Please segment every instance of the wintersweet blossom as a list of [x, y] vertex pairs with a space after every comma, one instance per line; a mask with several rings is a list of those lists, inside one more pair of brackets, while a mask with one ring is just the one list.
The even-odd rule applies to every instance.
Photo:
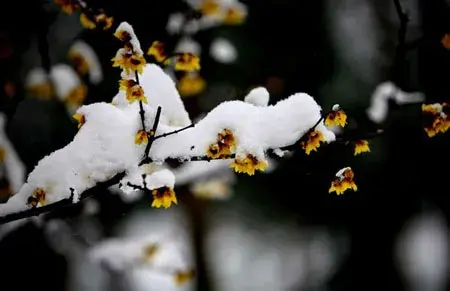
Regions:
[[176, 199], [175, 193], [172, 189], [166, 186], [160, 188], [154, 189], [152, 190], [152, 194], [154, 199], [152, 203], [152, 207], [160, 208], [161, 207], [168, 208], [173, 204], [171, 203], [178, 204], [177, 197]]
[[218, 0], [203, 0], [200, 5], [199, 10], [202, 14], [207, 15], [213, 15], [219, 12], [220, 8], [220, 6], [218, 2]]
[[177, 271], [174, 277], [174, 280], [177, 285], [182, 285], [190, 281], [195, 278], [196, 274], [195, 270], [190, 270], [186, 271], [182, 270], [183, 271]]
[[342, 110], [338, 104], [337, 104], [333, 106], [332, 111], [327, 114], [324, 121], [325, 125], [329, 127], [336, 126], [344, 127], [347, 123], [347, 116], [343, 110]]
[[217, 138], [217, 142], [210, 145], [207, 151], [207, 156], [213, 159], [217, 159], [226, 158], [231, 155], [235, 151], [236, 143], [234, 135], [232, 131], [228, 129], [224, 129], [219, 133]]
[[31, 97], [39, 99], [44, 100], [50, 99], [53, 95], [53, 90], [50, 78], [48, 74], [44, 68], [40, 67], [35, 67], [28, 72], [25, 79], [25, 88]]
[[84, 13], [81, 13], [80, 16], [80, 22], [83, 28], [89, 29], [93, 29], [96, 28], [96, 23], [92, 20], [89, 17], [89, 16]]
[[370, 152], [369, 142], [366, 140], [358, 140], [354, 142], [354, 154], [355, 156], [365, 152]]
[[354, 191], [357, 191], [357, 186], [353, 180], [354, 176], [354, 174], [351, 168], [347, 167], [340, 170], [336, 173], [336, 177], [333, 181], [330, 188], [329, 189], [329, 193], [336, 192], [337, 195], [343, 194], [346, 190], [350, 189]]
[[78, 74], [82, 76], [86, 75], [89, 71], [89, 65], [87, 61], [84, 57], [84, 56], [77, 52], [73, 51], [69, 51], [68, 57], [69, 61], [71, 61], [74, 66], [74, 67]]
[[97, 24], [97, 26], [101, 27], [103, 30], [107, 30], [112, 27], [113, 21], [114, 23], [114, 19], [113, 17], [109, 17], [105, 14], [103, 13], [99, 13], [101, 14], [95, 15], [95, 20]]
[[198, 56], [191, 53], [179, 53], [174, 56], [174, 69], [177, 71], [184, 71], [189, 72], [196, 71], [200, 70], [200, 59]]
[[251, 176], [254, 175], [257, 170], [262, 171], [263, 171], [267, 168], [268, 164], [266, 160], [264, 159], [259, 159], [255, 156], [251, 154], [248, 154], [244, 157], [237, 157], [230, 166], [232, 168], [238, 173], [245, 173]]
[[231, 25], [237, 25], [241, 24], [245, 21], [246, 17], [246, 14], [240, 9], [235, 6], [231, 6], [233, 7], [230, 7], [226, 10], [225, 15], [223, 20], [224, 24]]
[[82, 81], [78, 75], [71, 66], [64, 64], [56, 64], [51, 68], [50, 75], [52, 82], [56, 95], [60, 100], [64, 102], [68, 110], [72, 115], [83, 103], [87, 96], [87, 87]]
[[90, 45], [85, 42], [81, 40], [76, 40], [70, 47], [68, 53], [68, 59], [72, 64], [79, 75], [83, 76], [87, 74], [91, 83], [96, 84], [100, 83], [103, 79], [103, 73], [99, 58], [94, 50]]
[[167, 55], [165, 51], [165, 44], [159, 41], [154, 41], [149, 49], [146, 55], [153, 56], [157, 62], [162, 62], [167, 59]]
[[143, 144], [147, 144], [148, 142], [148, 133], [144, 130], [139, 130], [136, 135], [135, 138], [135, 144], [139, 145]]
[[41, 206], [45, 206], [47, 204], [46, 199], [46, 194], [45, 190], [41, 188], [38, 188], [34, 190], [32, 194], [29, 198], [27, 202], [27, 204], [31, 205], [31, 206], [35, 207], [39, 205]]
[[177, 84], [177, 88], [180, 93], [181, 97], [189, 97], [194, 96], [204, 91], [204, 90], [206, 86], [206, 81], [198, 74], [193, 73], [195, 74], [190, 73], [192, 74], [187, 74], [182, 77], [178, 82]]
[[450, 109], [450, 105], [446, 103], [439, 104], [438, 102], [434, 104], [422, 104], [422, 111], [426, 118], [424, 128], [425, 131], [429, 137], [433, 137], [439, 133], [445, 133], [450, 127], [450, 115], [449, 117]]
[[313, 151], [317, 151], [320, 146], [321, 142], [324, 142], [325, 140], [323, 135], [321, 131], [313, 130], [307, 134], [307, 138], [305, 141], [301, 141], [301, 147], [306, 151], [304, 152], [308, 155]]
[[72, 116], [72, 117], [76, 122], [77, 120], [77, 125], [79, 130], [83, 125], [86, 122], [85, 117], [84, 115], [80, 113], [77, 113]]

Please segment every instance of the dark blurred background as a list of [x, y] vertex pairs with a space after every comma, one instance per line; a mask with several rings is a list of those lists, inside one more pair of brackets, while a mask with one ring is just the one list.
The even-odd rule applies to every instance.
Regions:
[[[388, 118], [377, 126], [365, 114], [375, 88], [382, 82], [391, 81], [405, 92], [420, 91], [426, 95], [426, 103], [449, 102], [450, 52], [440, 41], [450, 30], [450, 10], [448, 0], [400, 0], [409, 18], [406, 34], [408, 50], [397, 53], [400, 22], [392, 0], [242, 0], [249, 11], [244, 24], [233, 26], [222, 25], [199, 31], [190, 37], [202, 47], [200, 75], [207, 83], [205, 91], [183, 99], [192, 119], [225, 100], [242, 99], [251, 88], [262, 85], [270, 92], [272, 104], [299, 91], [312, 95], [326, 109], [337, 103], [350, 110], [349, 128], [357, 132], [373, 132], [375, 128], [383, 128], [385, 133], [370, 140], [372, 152], [355, 157], [350, 147], [340, 144], [325, 146], [309, 157], [300, 151], [280, 162], [272, 172], [251, 177], [236, 175], [232, 196], [224, 201], [196, 199], [186, 185], [177, 189], [180, 204], [175, 211], [181, 211], [191, 222], [187, 227], [193, 238], [192, 249], [198, 272], [197, 281], [190, 290], [374, 290], [449, 290], [448, 278], [449, 156], [449, 134], [428, 138], [423, 129], [420, 104], [400, 106], [391, 103]], [[73, 41], [80, 39], [91, 45], [100, 60], [105, 79], [97, 85], [85, 79], [89, 92], [84, 104], [102, 101], [110, 102], [116, 93], [120, 72], [110, 61], [119, 45], [110, 31], [82, 29], [77, 12], [67, 16], [52, 2], [32, 1], [6, 1], [2, 6], [0, 21], [0, 77], [2, 84], [0, 109], [7, 117], [5, 131], [27, 171], [31, 171], [40, 159], [71, 141], [78, 129], [63, 104], [56, 99], [40, 100], [26, 94], [25, 77], [32, 68], [45, 65], [42, 49], [48, 53], [51, 65], [68, 62], [67, 52]], [[0, 273], [2, 277], [2, 290], [20, 290], [28, 288], [54, 290], [173, 290], [150, 279], [147, 285], [133, 285], [115, 273], [95, 273], [86, 255], [86, 247], [111, 237], [126, 237], [126, 232], [117, 230], [132, 227], [124, 222], [136, 212], [149, 214], [148, 233], [152, 233], [153, 213], [157, 213], [157, 219], [166, 219], [162, 210], [150, 208], [146, 197], [129, 203], [113, 192], [95, 197], [100, 209], [87, 215], [84, 203], [37, 223], [28, 222], [2, 236], [0, 243]], [[108, 15], [114, 16], [114, 27], [124, 20], [132, 24], [143, 48], [148, 48], [155, 39], [174, 44], [181, 36], [167, 33], [166, 27], [171, 14], [186, 10], [187, 4], [180, 0], [126, 1], [100, 1], [86, 1], [92, 7], [103, 8]], [[359, 191], [337, 196], [327, 192], [336, 170], [346, 166], [353, 167]], [[236, 49], [237, 57], [233, 63], [221, 63], [209, 53], [212, 42], [218, 37], [228, 39]], [[53, 220], [62, 220], [70, 226], [69, 238], [55, 243], [49, 241], [45, 226]], [[90, 243], [80, 243], [79, 236], [87, 229], [95, 233]], [[78, 249], [70, 246], [61, 251], [62, 244], [78, 244]], [[42, 48], [43, 34], [49, 49]]]

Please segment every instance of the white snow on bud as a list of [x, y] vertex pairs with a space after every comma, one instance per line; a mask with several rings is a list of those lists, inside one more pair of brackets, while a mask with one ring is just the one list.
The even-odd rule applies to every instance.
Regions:
[[270, 95], [266, 88], [262, 87], [257, 87], [259, 88], [252, 89], [245, 98], [244, 101], [247, 103], [254, 104], [252, 105], [264, 107], [268, 106]]

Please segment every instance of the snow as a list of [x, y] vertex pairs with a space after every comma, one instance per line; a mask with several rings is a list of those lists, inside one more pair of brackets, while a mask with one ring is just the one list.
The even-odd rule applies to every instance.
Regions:
[[345, 178], [344, 177], [344, 174], [346, 170], [351, 170], [351, 168], [349, 167], [345, 167], [341, 169], [334, 175], [337, 177], [341, 179]]
[[268, 106], [270, 95], [266, 88], [262, 87], [259, 87], [252, 89], [249, 93], [245, 98], [244, 101], [248, 103], [252, 104], [256, 106], [261, 106], [263, 107]]
[[127, 174], [120, 182], [121, 187], [119, 188], [126, 194], [136, 191], [141, 191], [128, 185], [128, 183], [142, 187], [150, 190], [160, 188], [165, 186], [170, 188], [174, 188], [175, 184], [175, 176], [170, 170], [166, 169], [157, 169], [158, 167], [150, 164], [150, 168], [151, 167], [155, 169], [149, 169], [149, 166], [145, 165], [134, 169], [128, 172]]
[[5, 132], [6, 120], [6, 116], [2, 113], [0, 113], [0, 146], [5, 152], [5, 156], [6, 176], [8, 181], [9, 181], [12, 192], [15, 193], [18, 191], [25, 181], [26, 175], [26, 170], [25, 166], [18, 155], [14, 148], [12, 144], [9, 140]]
[[449, 266], [449, 252], [448, 248], [449, 242], [449, 236], [448, 227], [445, 216], [440, 211], [432, 210], [428, 210], [417, 214], [410, 219], [405, 225], [398, 238], [395, 247], [395, 253], [398, 266], [408, 286], [413, 287], [409, 290], [445, 290], [448, 276]]
[[[162, 108], [162, 118], [167, 120], [164, 122], [172, 126], [178, 126], [182, 127], [191, 124], [191, 121], [180, 96], [177, 90], [174, 82], [158, 65], [152, 64], [148, 64], [143, 68], [143, 73], [139, 75], [139, 80], [141, 85], [148, 100], [148, 105], [154, 108], [161, 106]], [[127, 108], [132, 107], [138, 112], [138, 103], [130, 104], [126, 99], [126, 95], [124, 91], [121, 91], [113, 98], [112, 102], [121, 108]]]
[[390, 99], [401, 105], [413, 103], [419, 103], [424, 101], [425, 97], [423, 93], [419, 92], [414, 92], [408, 93], [401, 90], [396, 85], [391, 82], [385, 82], [378, 85], [373, 93], [371, 97], [371, 104], [367, 110], [367, 114], [370, 120], [377, 123], [381, 123], [385, 121], [387, 117], [389, 108], [388, 101]]
[[18, 193], [5, 204], [0, 206], [0, 214], [4, 215], [13, 212], [27, 209], [26, 201], [36, 188], [42, 188], [46, 193], [46, 199], [48, 203], [53, 203], [65, 198], [69, 198], [71, 194], [69, 189], [72, 188], [80, 193], [94, 186], [99, 182], [108, 180], [116, 174], [132, 167], [139, 162], [143, 149], [134, 144], [134, 136], [140, 125], [137, 113], [121, 110], [107, 103], [96, 103], [79, 108], [78, 112], [85, 116], [86, 122], [80, 129], [73, 141], [63, 148], [43, 158], [29, 175], [27, 181], [21, 188]]
[[189, 37], [184, 37], [179, 40], [174, 50], [175, 53], [191, 53], [195, 55], [200, 55], [201, 51], [201, 47], [199, 43]]
[[50, 72], [50, 76], [53, 83], [56, 94], [59, 99], [63, 101], [65, 100], [70, 92], [81, 84], [81, 81], [76, 72], [72, 68], [72, 67], [66, 64], [57, 64], [52, 67]]
[[[177, 158], [188, 159], [192, 157], [205, 155], [209, 146], [216, 142], [217, 134], [226, 128], [232, 131], [237, 141], [236, 154], [241, 157], [251, 153], [258, 158], [263, 158], [265, 150], [287, 146], [293, 144], [313, 126], [321, 117], [321, 109], [311, 96], [305, 93], [297, 93], [273, 105], [265, 107], [259, 107], [240, 101], [225, 101], [211, 111], [193, 127], [174, 135], [159, 139], [154, 142], [150, 156], [154, 160], [164, 160], [168, 158]], [[315, 129], [322, 132], [327, 143], [335, 140], [335, 135], [325, 127], [322, 122]], [[161, 125], [157, 134], [174, 130]], [[176, 153], [172, 150], [176, 144]]]
[[184, 22], [185, 20], [184, 15], [181, 13], [174, 13], [169, 16], [168, 23], [167, 22], [166, 30], [171, 34], [175, 34], [180, 33], [181, 30]]
[[85, 42], [81, 40], [76, 40], [69, 49], [69, 54], [76, 54], [84, 57], [89, 67], [89, 71], [88, 71], [90, 83], [91, 81], [94, 85], [100, 83], [103, 79], [103, 74], [101, 65], [97, 55], [91, 46]]
[[235, 62], [237, 58], [237, 51], [236, 49], [230, 41], [224, 38], [216, 38], [211, 45], [210, 49], [210, 53], [213, 58], [217, 61], [221, 63], [228, 64]]
[[[145, 123], [145, 127], [148, 131], [153, 125], [158, 105], [162, 107], [162, 113], [149, 156], [157, 165], [153, 165], [136, 168], [144, 156], [145, 144], [135, 145], [135, 134], [142, 129], [137, 101], [130, 105], [125, 98], [125, 92], [121, 91], [115, 96], [112, 103], [95, 103], [80, 107], [76, 112], [85, 118], [72, 142], [42, 159], [29, 175], [27, 181], [7, 203], [0, 206], [0, 215], [25, 210], [31, 207], [26, 202], [36, 189], [45, 194], [45, 201], [39, 202], [38, 207], [71, 197], [72, 188], [74, 203], [84, 191], [123, 172], [127, 174], [122, 183], [126, 192], [135, 192], [126, 188], [129, 181], [143, 186], [142, 171], [147, 171], [145, 180], [147, 187], [158, 188], [163, 186], [174, 187], [176, 175], [183, 182], [180, 172], [174, 173], [162, 166], [164, 161], [169, 158], [184, 160], [206, 155], [211, 144], [217, 143], [218, 135], [226, 129], [232, 133], [237, 146], [232, 150], [238, 159], [251, 154], [261, 162], [266, 162], [265, 152], [270, 149], [275, 149], [294, 144], [321, 119], [321, 108], [312, 97], [304, 93], [298, 93], [278, 102], [274, 105], [268, 105], [268, 91], [261, 87], [251, 91], [244, 101], [227, 101], [220, 104], [198, 121], [195, 125], [178, 133], [158, 138], [159, 136], [190, 125], [191, 121], [173, 81], [162, 69], [155, 65], [149, 64], [144, 69], [139, 79], [145, 94], [148, 99], [148, 104], [143, 104]], [[63, 96], [80, 82], [75, 72], [67, 65], [59, 64], [52, 68], [51, 76], [55, 80], [56, 90], [59, 96]], [[323, 133], [326, 142], [335, 141], [335, 135], [320, 122], [314, 129]], [[232, 160], [211, 162], [210, 171], [216, 162], [219, 173], [232, 163]], [[138, 43], [137, 39], [127, 25], [123, 24], [119, 28], [126, 29]]]
[[138, 55], [143, 55], [143, 52], [141, 48], [140, 43], [132, 27], [129, 23], [125, 22], [121, 22], [119, 26], [117, 28], [115, 33], [119, 33], [122, 31], [124, 31], [128, 33], [130, 37], [129, 43], [130, 42], [133, 48], [135, 53]]
[[49, 80], [47, 73], [44, 68], [40, 67], [35, 67], [30, 70], [27, 74], [25, 78], [25, 83], [26, 87], [31, 87], [36, 85], [40, 85], [48, 82]]

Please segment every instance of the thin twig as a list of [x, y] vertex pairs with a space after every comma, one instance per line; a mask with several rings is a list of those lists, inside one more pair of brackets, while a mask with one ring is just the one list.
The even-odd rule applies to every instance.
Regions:
[[406, 46], [406, 40], [407, 26], [409, 21], [409, 17], [408, 16], [403, 10], [401, 5], [400, 0], [393, 0], [396, 12], [400, 23], [400, 27], [399, 27], [397, 39], [398, 43], [396, 48], [396, 52], [394, 64], [397, 65], [404, 59], [404, 55]]
[[132, 182], [127, 182], [127, 186], [128, 186], [136, 190], [140, 190], [142, 191], [149, 190], [144, 187], [137, 185], [130, 183]]
[[151, 158], [149, 156], [149, 152], [153, 143], [155, 139], [155, 134], [158, 127], [162, 109], [161, 106], [158, 106], [153, 125], [152, 129], [149, 135], [148, 142], [145, 149], [144, 154], [144, 158], [139, 164], [139, 166], [152, 162]]
[[154, 140], [165, 137], [181, 132], [190, 128], [192, 128], [196, 125], [195, 124], [191, 124], [187, 126], [177, 130], [170, 132], [159, 135], [154, 137]]

